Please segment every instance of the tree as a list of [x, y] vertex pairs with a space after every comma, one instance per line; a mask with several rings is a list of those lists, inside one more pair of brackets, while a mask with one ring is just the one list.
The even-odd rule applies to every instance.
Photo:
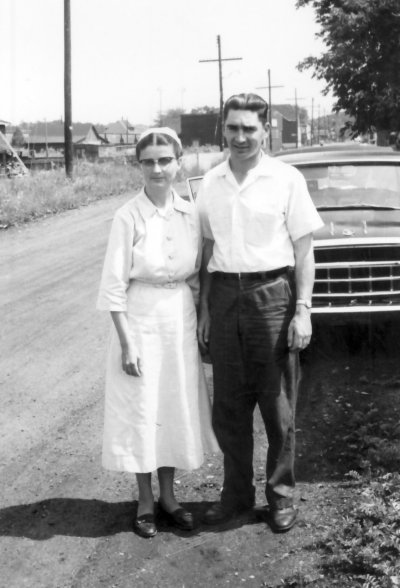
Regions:
[[297, 66], [302, 71], [309, 68], [314, 69], [313, 77], [326, 80], [325, 94], [331, 91], [337, 100], [334, 106], [336, 112], [343, 110], [354, 119], [348, 123], [354, 134], [370, 132], [372, 130], [387, 132], [400, 129], [400, 9], [399, 0], [297, 0], [297, 8], [311, 5], [316, 13], [316, 20], [322, 29], [316, 35], [324, 41], [328, 50], [319, 57], [308, 56]]
[[191, 110], [191, 114], [210, 114], [219, 113], [219, 108], [215, 107], [211, 107], [206, 105], [207, 106], [198, 107]]
[[184, 112], [183, 108], [177, 108], [173, 109], [169, 109], [164, 113], [160, 113], [158, 117], [156, 118], [154, 122], [156, 126], [165, 126], [169, 127], [173, 129], [178, 133], [180, 132], [180, 117]]
[[25, 144], [25, 139], [23, 134], [20, 128], [16, 127], [12, 136], [11, 143], [12, 146], [18, 148], [23, 148]]

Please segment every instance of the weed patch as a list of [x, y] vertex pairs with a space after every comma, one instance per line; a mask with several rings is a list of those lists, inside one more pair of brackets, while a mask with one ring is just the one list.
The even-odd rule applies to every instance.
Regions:
[[74, 167], [74, 176], [72, 180], [66, 178], [64, 170], [40, 171], [29, 174], [25, 176], [12, 179], [6, 179], [0, 182], [0, 229], [30, 221], [42, 217], [86, 205], [94, 201], [132, 191], [138, 190], [142, 184], [142, 176], [139, 168], [111, 163], [101, 164], [81, 162]]

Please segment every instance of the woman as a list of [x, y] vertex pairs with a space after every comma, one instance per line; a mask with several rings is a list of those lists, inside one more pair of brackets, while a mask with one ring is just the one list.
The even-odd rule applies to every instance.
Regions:
[[172, 184], [181, 163], [182, 148], [179, 138], [171, 128], [151, 128], [141, 135], [135, 150], [143, 172], [144, 188], [116, 212], [112, 226], [103, 271], [98, 303], [98, 309], [110, 311], [115, 328], [112, 333], [107, 364], [103, 450], [103, 465], [106, 469], [136, 473], [139, 495], [137, 514], [134, 523], [135, 532], [144, 537], [153, 537], [157, 531], [154, 514], [154, 500], [151, 483], [151, 473], [157, 469], [160, 493], [158, 505], [170, 522], [182, 529], [193, 529], [193, 515], [182, 507], [174, 497], [173, 484], [175, 468], [190, 470], [200, 467], [205, 452], [217, 450], [217, 445], [212, 431], [209, 401], [197, 345], [196, 332], [196, 309], [201, 245], [199, 224], [192, 204], [181, 199], [173, 189]]

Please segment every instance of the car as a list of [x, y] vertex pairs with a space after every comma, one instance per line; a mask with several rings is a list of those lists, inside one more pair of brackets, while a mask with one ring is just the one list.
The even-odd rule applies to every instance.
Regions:
[[[352, 143], [337, 143], [331, 145], [296, 149], [278, 152], [274, 156], [287, 163], [295, 166], [304, 176], [311, 196], [325, 224], [323, 228], [314, 233], [314, 246], [316, 266], [315, 283], [312, 302], [312, 314], [338, 322], [369, 320], [374, 316], [389, 318], [400, 312], [400, 153], [388, 148]], [[189, 189], [195, 200], [201, 177], [188, 178]]]

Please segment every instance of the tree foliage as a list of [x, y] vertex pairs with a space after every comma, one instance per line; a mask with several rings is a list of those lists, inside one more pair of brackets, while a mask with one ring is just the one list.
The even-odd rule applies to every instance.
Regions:
[[185, 111], [181, 108], [172, 108], [164, 112], [159, 114], [156, 118], [154, 122], [156, 126], [167, 126], [171, 128], [178, 132], [180, 131], [180, 117]]
[[191, 110], [191, 113], [194, 114], [208, 114], [219, 113], [219, 108], [205, 105], [205, 106], [195, 108]]
[[24, 147], [25, 143], [25, 139], [23, 134], [20, 128], [16, 127], [11, 140], [11, 146], [19, 148]]
[[326, 81], [325, 94], [331, 91], [337, 100], [334, 106], [335, 111], [343, 110], [355, 119], [352, 126], [354, 132], [364, 133], [372, 129], [381, 130], [400, 130], [400, 0], [297, 0], [297, 7], [312, 6], [316, 14], [316, 22], [322, 27], [317, 35], [325, 43], [327, 50], [319, 57], [309, 56], [298, 65], [300, 71], [310, 68], [314, 70], [313, 77]]

